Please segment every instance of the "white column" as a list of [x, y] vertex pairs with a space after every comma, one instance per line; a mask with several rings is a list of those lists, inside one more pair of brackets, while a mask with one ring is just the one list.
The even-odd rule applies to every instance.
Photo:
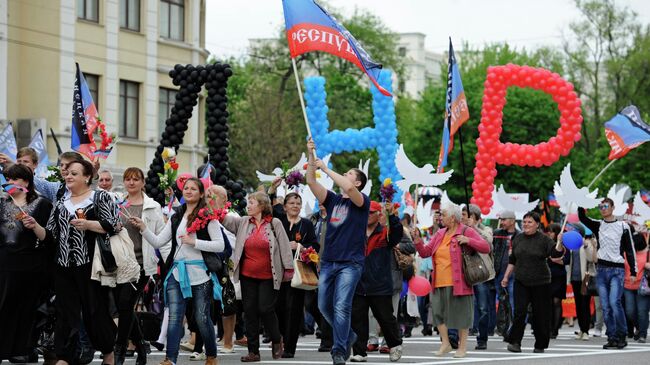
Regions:
[[[104, 2], [105, 24], [104, 24], [106, 35], [106, 56], [105, 73], [103, 81], [104, 93], [104, 114], [102, 118], [106, 125], [108, 132], [113, 131], [118, 135], [119, 121], [119, 81], [118, 64], [119, 30], [119, 0], [107, 0]], [[107, 163], [114, 166], [117, 160], [117, 156], [120, 152], [119, 147], [108, 156]]]
[[146, 151], [146, 161], [153, 161], [154, 154], [162, 133], [158, 128], [158, 104], [159, 98], [157, 65], [158, 33], [158, 0], [146, 0], [144, 12], [146, 40], [147, 65], [145, 86], [145, 92], [146, 96], [145, 103], [145, 119], [146, 123], [145, 130], [145, 140], [153, 142], [147, 144]]
[[7, 40], [9, 36], [8, 31], [8, 18], [7, 14], [8, 10], [8, 1], [0, 1], [0, 119], [7, 119], [8, 114], [7, 105], [7, 84], [8, 62], [8, 44]]
[[58, 129], [54, 130], [62, 133], [68, 138], [60, 138], [61, 147], [65, 151], [70, 149], [70, 139], [69, 139], [72, 115], [72, 104], [76, 69], [74, 56], [75, 52], [75, 41], [76, 23], [75, 0], [60, 0], [60, 27], [59, 31], [61, 36], [59, 42], [60, 49], [59, 64], [59, 122]]
[[[189, 20], [190, 25], [192, 28], [190, 42], [192, 46], [192, 64], [196, 66], [200, 61], [200, 56], [198, 51], [200, 44], [200, 22], [201, 0], [191, 0], [191, 16]], [[202, 126], [200, 125], [199, 108], [198, 103], [189, 121], [192, 128], [188, 129], [188, 132], [191, 131], [191, 135], [189, 135], [185, 144], [193, 147], [191, 159], [193, 171], [201, 164], [202, 160], [195, 146], [202, 144], [202, 141], [199, 141], [199, 131]]]

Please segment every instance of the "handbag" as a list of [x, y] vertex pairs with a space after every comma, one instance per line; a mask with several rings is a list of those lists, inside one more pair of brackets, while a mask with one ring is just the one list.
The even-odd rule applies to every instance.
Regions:
[[648, 270], [644, 270], [644, 275], [642, 275], [639, 287], [638, 292], [639, 295], [648, 296], [650, 296], [650, 285], [648, 276], [650, 275], [647, 271]]
[[222, 290], [222, 305], [223, 307], [222, 312], [223, 316], [229, 316], [237, 314], [236, 293], [234, 285], [228, 276], [221, 280]]
[[581, 294], [584, 296], [598, 296], [598, 291], [596, 281], [596, 277], [594, 274], [586, 273], [582, 282], [581, 289]]
[[221, 232], [224, 242], [224, 251], [221, 253], [202, 251], [201, 252], [203, 259], [209, 272], [217, 274], [218, 278], [221, 280], [224, 278], [228, 278], [229, 276], [228, 260], [232, 253], [232, 247], [222, 227]]
[[[110, 235], [107, 233], [103, 234], [96, 234], [96, 246], [99, 250], [101, 261], [102, 266], [107, 273], [113, 272], [117, 270], [117, 264], [114, 256], [111, 249], [110, 240]], [[99, 217], [98, 211], [99, 213], [98, 205], [101, 194], [107, 194], [106, 192], [96, 191], [93, 200], [93, 209], [97, 218]]]
[[[142, 333], [143, 339], [147, 341], [155, 341], [159, 338], [164, 311], [164, 307], [162, 302], [163, 292], [163, 286], [161, 281], [154, 278], [149, 281], [140, 295], [134, 312]], [[151, 301], [144, 297], [151, 295]]]
[[318, 277], [315, 271], [309, 264], [305, 263], [300, 260], [300, 252], [303, 247], [299, 243], [294, 256], [293, 262], [294, 270], [293, 276], [291, 280], [291, 287], [299, 289], [308, 290], [314, 290], [318, 288]]
[[[476, 251], [462, 246], [462, 258], [463, 272], [466, 283], [471, 286], [487, 281], [490, 277], [490, 272], [487, 265], [484, 261], [483, 257]], [[464, 235], [467, 228], [465, 226], [461, 234]]]
[[397, 265], [400, 270], [405, 270], [413, 265], [414, 261], [414, 257], [410, 255], [404, 253], [400, 250], [399, 245], [393, 247], [393, 252]]

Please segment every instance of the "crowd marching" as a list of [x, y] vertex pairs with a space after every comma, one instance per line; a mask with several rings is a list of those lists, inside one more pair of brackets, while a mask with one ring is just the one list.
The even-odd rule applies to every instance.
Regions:
[[[193, 352], [189, 359], [217, 365], [217, 353], [232, 353], [236, 344], [249, 348], [241, 362], [260, 362], [260, 335], [270, 346], [273, 359], [295, 357], [299, 338], [315, 322], [321, 342], [318, 351], [331, 353], [334, 365], [366, 361], [368, 352], [380, 351], [396, 362], [402, 357], [402, 337], [410, 337], [418, 316], [424, 336], [438, 332], [442, 342], [434, 356], [466, 357], [470, 335], [476, 337], [475, 351], [488, 349], [488, 337], [501, 334], [511, 352], [520, 352], [526, 324], [531, 324], [535, 338], [534, 353], [543, 353], [564, 322], [562, 303], [569, 286], [573, 291], [578, 328], [575, 339], [584, 341], [601, 336], [604, 322], [607, 349], [624, 349], [630, 336], [639, 342], [646, 342], [650, 299], [647, 289], [648, 257], [648, 230], [613, 217], [613, 203], [608, 197], [599, 204], [600, 220], [589, 218], [583, 208], [579, 208], [579, 222], [541, 227], [540, 215], [533, 211], [524, 214], [520, 230], [513, 211], [501, 211], [498, 230], [483, 224], [479, 207], [447, 205], [436, 211], [433, 227], [420, 232], [407, 212], [400, 220], [396, 204], [372, 201], [362, 192], [368, 177], [356, 168], [341, 175], [314, 157], [315, 145], [309, 141], [306, 184], [319, 202], [319, 209], [310, 217], [301, 217], [302, 198], [298, 192], [276, 195], [281, 180], [247, 195], [247, 216], [229, 210], [227, 190], [199, 176], [185, 179], [167, 193], [183, 202], [163, 207], [144, 193], [145, 178], [142, 169], [133, 166], [123, 171], [124, 194], [112, 193], [112, 174], [71, 151], [58, 156], [62, 182], [50, 182], [33, 175], [39, 158], [31, 148], [20, 149], [15, 162], [0, 153], [0, 163], [6, 181], [0, 202], [0, 359], [17, 363], [37, 362], [39, 352], [48, 364], [88, 364], [99, 350], [103, 364], [122, 365], [127, 356], [136, 356], [136, 365], [145, 365], [151, 345], [166, 354], [162, 365], [177, 364], [181, 349]], [[488, 280], [469, 285], [464, 259], [476, 253], [491, 269]], [[307, 275], [295, 265], [300, 259], [319, 276], [316, 291], [295, 286], [295, 276]], [[418, 275], [427, 278], [431, 292], [416, 298], [402, 285]], [[585, 239], [578, 249], [570, 250], [560, 243], [567, 231], [577, 232]], [[332, 179], [341, 192], [328, 191], [315, 176], [318, 169]], [[186, 325], [191, 333], [190, 342], [181, 343]]]

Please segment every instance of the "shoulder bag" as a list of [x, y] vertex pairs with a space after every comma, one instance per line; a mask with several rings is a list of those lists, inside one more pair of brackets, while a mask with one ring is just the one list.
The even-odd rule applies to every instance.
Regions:
[[[466, 283], [471, 286], [487, 281], [491, 275], [487, 265], [484, 261], [483, 257], [475, 250], [468, 248], [461, 246], [462, 254], [463, 273]], [[461, 234], [463, 236], [467, 228], [465, 226]]]
[[318, 277], [315, 271], [309, 264], [305, 263], [300, 260], [300, 253], [303, 245], [298, 244], [295, 255], [293, 260], [294, 272], [293, 276], [291, 280], [291, 287], [299, 289], [308, 290], [314, 290], [318, 288]]

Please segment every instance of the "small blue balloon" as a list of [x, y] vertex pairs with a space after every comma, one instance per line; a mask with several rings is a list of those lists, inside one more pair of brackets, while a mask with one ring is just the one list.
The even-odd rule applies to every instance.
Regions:
[[583, 243], [583, 239], [581, 235], [577, 232], [575, 231], [571, 231], [567, 232], [562, 235], [562, 239], [564, 246], [571, 250], [575, 250], [579, 249], [582, 245]]

